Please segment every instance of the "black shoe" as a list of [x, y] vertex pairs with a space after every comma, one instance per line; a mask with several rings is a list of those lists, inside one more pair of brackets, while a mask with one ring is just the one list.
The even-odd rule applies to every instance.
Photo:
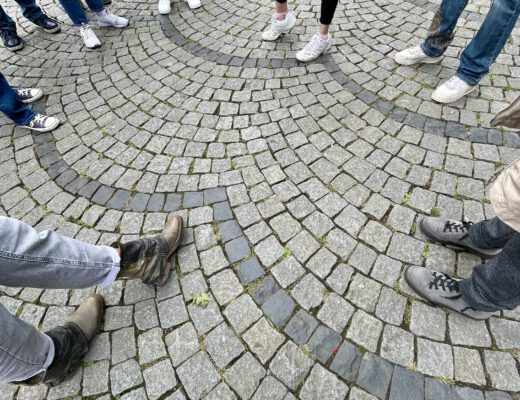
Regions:
[[30, 88], [32, 89], [17, 89], [16, 91], [18, 100], [26, 104], [29, 104], [34, 102], [38, 100], [43, 97], [43, 93], [42, 90], [34, 88]]
[[21, 38], [17, 35], [16, 31], [14, 31], [10, 29], [0, 29], [0, 36], [2, 39], [4, 46], [8, 49], [12, 51], [16, 51], [21, 49], [25, 46]]
[[41, 28], [46, 32], [51, 33], [56, 33], [60, 31], [61, 30], [61, 26], [59, 22], [49, 17], [45, 14], [42, 14], [39, 18], [32, 22], [36, 25]]
[[47, 370], [42, 382], [49, 386], [55, 386], [66, 380], [71, 378], [79, 367], [83, 357], [88, 351], [90, 342], [97, 332], [99, 328], [104, 311], [104, 300], [100, 295], [94, 294], [87, 297], [76, 311], [72, 315], [67, 323], [51, 330], [45, 333], [53, 340], [55, 351], [55, 355], [53, 361]]

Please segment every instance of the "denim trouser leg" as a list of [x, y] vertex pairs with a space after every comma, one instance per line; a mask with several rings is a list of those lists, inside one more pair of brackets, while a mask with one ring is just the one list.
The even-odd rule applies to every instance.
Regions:
[[15, 23], [3, 9], [0, 4], [0, 29], [9, 29], [16, 32], [16, 25]]
[[[25, 104], [18, 100], [16, 93], [9, 85], [4, 76], [0, 72], [0, 111], [13, 121], [18, 125], [25, 125], [34, 117], [35, 113]], [[2, 237], [0, 234], [0, 242]]]
[[[39, 233], [31, 227], [15, 219], [0, 216], [0, 284], [6, 286], [47, 288], [83, 288], [95, 286], [106, 286], [113, 282], [119, 271], [120, 257], [114, 249], [106, 246], [95, 246], [62, 236], [54, 232], [48, 231]], [[49, 337], [39, 332], [34, 328], [8, 313], [5, 308], [0, 307], [0, 383], [24, 380], [39, 373], [48, 367], [53, 358], [54, 347]]]
[[475, 224], [470, 230], [470, 238], [477, 246], [490, 249], [503, 247], [502, 252], [485, 263], [475, 267], [470, 278], [460, 281], [460, 288], [464, 300], [475, 309], [483, 311], [495, 311], [505, 309], [513, 309], [520, 305], [520, 234], [496, 218]]
[[442, 0], [440, 7], [436, 13], [429, 29], [428, 35], [424, 42], [421, 45], [422, 50], [430, 57], [440, 57], [451, 43], [454, 37], [454, 32], [458, 19], [469, 1], [467, 0]]
[[43, 15], [41, 8], [37, 5], [35, 0], [16, 0], [21, 9], [22, 13], [24, 17], [34, 22], [36, 20]]
[[[88, 19], [79, 2], [79, 0], [59, 0], [65, 11], [72, 21], [75, 26], [79, 26], [88, 23]], [[91, 11], [95, 12], [99, 12], [103, 10], [104, 6], [102, 0], [86, 0], [88, 6]]]
[[493, 0], [489, 11], [482, 25], [473, 39], [462, 53], [460, 59], [460, 63], [457, 74], [461, 79], [472, 85], [476, 85], [489, 71], [491, 65], [502, 50], [513, 29], [520, 14], [520, 0]]

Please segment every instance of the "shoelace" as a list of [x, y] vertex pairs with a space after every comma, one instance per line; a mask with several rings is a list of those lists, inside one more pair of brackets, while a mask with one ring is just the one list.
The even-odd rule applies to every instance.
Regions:
[[90, 25], [86, 24], [84, 25], [82, 25], [80, 30], [82, 35], [84, 39], [88, 39], [94, 36], [94, 33]]
[[311, 38], [311, 39], [309, 43], [303, 49], [305, 53], [308, 53], [313, 54], [320, 51], [321, 41], [322, 40], [315, 35]]
[[453, 222], [447, 221], [444, 227], [443, 232], [455, 232], [468, 233], [470, 228], [473, 224], [473, 222], [467, 221], [457, 222]]
[[31, 120], [30, 125], [31, 127], [35, 127], [37, 125], [45, 125], [45, 121], [46, 121], [48, 117], [40, 114], [38, 114]]
[[19, 97], [28, 98], [32, 97], [30, 89], [19, 89], [18, 88], [17, 93]]
[[451, 88], [449, 89], [454, 89], [461, 85], [463, 83], [464, 83], [461, 79], [456, 76], [453, 76], [445, 83], [446, 87]]
[[435, 272], [433, 272], [433, 277], [429, 285], [430, 290], [433, 288], [437, 290], [440, 288], [444, 291], [454, 292], [459, 293], [459, 282], [453, 279], [447, 275]]

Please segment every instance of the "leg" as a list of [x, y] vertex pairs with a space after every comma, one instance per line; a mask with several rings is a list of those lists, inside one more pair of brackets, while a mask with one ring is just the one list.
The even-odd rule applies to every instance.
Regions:
[[495, 217], [491, 219], [482, 221], [471, 226], [469, 230], [469, 237], [472, 243], [473, 243], [478, 247], [484, 249], [502, 249], [516, 233], [516, 231], [504, 223], [499, 218]]
[[336, 9], [338, 4], [338, 0], [322, 0], [321, 5], [320, 23], [320, 27], [319, 32], [324, 35], [328, 35], [329, 26], [331, 23]]
[[53, 360], [54, 356], [54, 346], [52, 340], [46, 335], [39, 332], [32, 326], [12, 315], [1, 305], [0, 306], [0, 337], [0, 383], [5, 383], [17, 381], [23, 381], [40, 373], [48, 368]]
[[520, 234], [515, 232], [505, 246], [500, 254], [486, 263], [475, 267], [470, 278], [464, 280], [459, 283], [461, 293], [464, 300], [472, 307], [477, 310], [488, 311], [495, 311], [505, 309], [513, 309], [520, 305]]
[[429, 29], [429, 33], [426, 39], [421, 45], [421, 47], [425, 54], [430, 57], [438, 57], [442, 55], [453, 40], [455, 26], [456, 28], [457, 21], [468, 2], [468, 0], [443, 0], [439, 9], [436, 13]]
[[275, 13], [278, 14], [283, 14], [287, 13], [288, 9], [287, 0], [276, 0], [275, 3]]
[[40, 18], [43, 14], [43, 12], [39, 6], [38, 7], [35, 0], [16, 0], [16, 1], [20, 7], [23, 15], [26, 18], [33, 22]]
[[5, 12], [1, 6], [0, 7], [0, 29], [8, 29], [13, 31], [16, 32], [16, 25], [12, 19]]
[[90, 10], [96, 13], [99, 12], [101, 12], [105, 8], [102, 0], [86, 0], [86, 2]]
[[60, 0], [60, 2], [65, 11], [75, 26], [79, 26], [89, 23], [86, 15], [78, 1], [79, 0]]
[[18, 125], [26, 125], [29, 121], [33, 119], [36, 114], [26, 105], [21, 102], [17, 97], [16, 93], [8, 84], [4, 76], [0, 72], [0, 111], [4, 113], [9, 118], [14, 121]]
[[105, 286], [113, 282], [120, 269], [120, 258], [115, 249], [105, 246], [95, 246], [62, 236], [52, 231], [47, 231], [39, 233], [31, 227], [15, 219], [0, 216], [0, 268], [2, 272], [0, 279], [2, 285], [18, 287], [61, 288], [83, 288], [95, 286]]
[[512, 31], [520, 14], [520, 1], [516, 0], [493, 0], [489, 11], [482, 25], [473, 39], [466, 48], [461, 55], [461, 60], [457, 74], [458, 77], [471, 85], [476, 85], [489, 71], [489, 67], [500, 53]]

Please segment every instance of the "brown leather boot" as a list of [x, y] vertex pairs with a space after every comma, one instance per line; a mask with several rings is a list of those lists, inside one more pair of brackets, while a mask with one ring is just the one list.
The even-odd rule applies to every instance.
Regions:
[[119, 248], [121, 252], [121, 258], [119, 278], [141, 278], [144, 283], [151, 284], [162, 285], [167, 282], [171, 270], [171, 266], [168, 260], [178, 246], [181, 237], [183, 222], [181, 217], [174, 215], [170, 215], [162, 232], [162, 234], [151, 238], [140, 239], [126, 243], [113, 243], [112, 247]]
[[520, 128], [520, 95], [514, 102], [505, 109], [498, 113], [492, 120], [490, 124], [493, 126], [502, 125], [511, 128]]
[[90, 342], [97, 332], [101, 322], [104, 311], [104, 301], [103, 297], [97, 294], [92, 294], [87, 297], [64, 325], [51, 330], [45, 333], [53, 340], [55, 351], [54, 360], [45, 373], [42, 381], [49, 386], [55, 386], [72, 377], [78, 368], [83, 357], [88, 351]]

